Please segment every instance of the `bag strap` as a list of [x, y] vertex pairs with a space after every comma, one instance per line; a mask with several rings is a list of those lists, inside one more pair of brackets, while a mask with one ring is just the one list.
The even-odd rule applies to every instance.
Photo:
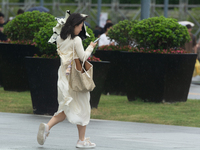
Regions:
[[[91, 78], [89, 74], [87, 72], [84, 67], [84, 64], [86, 60], [85, 61], [85, 56], [82, 63], [82, 68], [81, 69], [83, 69], [86, 74], [89, 78]], [[74, 58], [74, 41], [73, 43], [73, 60]], [[82, 71], [83, 70], [81, 70], [81, 71]]]

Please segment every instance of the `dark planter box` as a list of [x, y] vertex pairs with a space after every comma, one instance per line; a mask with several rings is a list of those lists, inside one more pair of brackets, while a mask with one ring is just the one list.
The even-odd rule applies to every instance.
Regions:
[[25, 64], [24, 60], [26, 55], [27, 56], [32, 56], [39, 51], [35, 46], [27, 45], [9, 44], [5, 44], [1, 43], [0, 46], [1, 47], [0, 54], [0, 67], [2, 78], [4, 89], [4, 90], [13, 91], [24, 91], [29, 90], [28, 79], [26, 73]]
[[60, 59], [55, 59], [39, 58], [25, 57], [26, 67], [28, 77], [30, 90], [31, 94], [33, 110], [34, 114], [41, 114], [52, 115], [56, 112], [58, 108], [57, 93], [57, 88], [58, 70], [60, 63]]
[[102, 50], [97, 50], [94, 55], [104, 61], [110, 61], [110, 68], [108, 72], [107, 79], [106, 77], [105, 90], [104, 88], [105, 93], [110, 92], [108, 93], [115, 94], [119, 94], [127, 92], [124, 89], [124, 77], [122, 76], [123, 74], [121, 72], [123, 68], [120, 67], [124, 67], [121, 64], [122, 60], [121, 58], [120, 51]]
[[[31, 94], [32, 101], [33, 111], [36, 114], [45, 114], [52, 115], [56, 112], [58, 108], [57, 93], [58, 67], [59, 69], [60, 63], [60, 59], [54, 59], [38, 58], [26, 57], [26, 66]], [[95, 89], [91, 92], [91, 96], [90, 100], [92, 109], [93, 107], [97, 108], [102, 91], [105, 82], [106, 74], [107, 71], [109, 67], [109, 62], [93, 62], [92, 60], [93, 68], [93, 78], [96, 85]]]
[[3, 87], [3, 83], [1, 70], [0, 68], [0, 87]]
[[191, 81], [195, 63], [197, 55], [195, 54], [159, 54], [145, 53], [141, 53], [121, 52], [122, 59], [123, 61], [122, 65], [124, 66], [123, 73], [125, 77], [126, 88], [127, 94], [129, 101], [135, 100], [137, 98], [141, 98], [145, 101], [158, 102], [174, 102], [183, 101], [181, 102], [187, 101], [187, 98]]
[[[2, 61], [2, 57], [1, 52], [0, 53], [0, 87], [4, 86], [3, 85], [2, 73], [1, 69]], [[0, 51], [2, 51], [3, 49], [4, 51], [3, 46], [1, 49], [0, 47]], [[1, 47], [1, 42], [0, 45]]]
[[90, 100], [91, 108], [97, 108], [98, 106], [101, 95], [104, 89], [105, 82], [107, 75], [110, 65], [110, 62], [108, 61], [94, 62], [96, 61], [90, 61], [93, 66], [93, 79], [95, 83], [96, 87], [95, 88], [91, 93], [90, 91], [91, 96], [90, 94]]

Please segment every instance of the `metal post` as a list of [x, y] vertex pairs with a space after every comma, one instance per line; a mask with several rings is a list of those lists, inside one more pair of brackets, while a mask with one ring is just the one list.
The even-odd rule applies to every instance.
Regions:
[[44, 0], [40, 0], [40, 6], [42, 6], [43, 8], [44, 4]]
[[98, 0], [98, 7], [97, 20], [99, 26], [100, 20], [101, 9], [101, 5], [102, 1], [100, 0]]
[[149, 18], [150, 14], [150, 8], [151, 0], [141, 0], [141, 20], [144, 19]]
[[188, 2], [187, 0], [179, 0], [179, 18], [181, 21], [186, 20], [187, 16], [186, 10], [186, 6]]
[[10, 12], [9, 4], [9, 0], [3, 0], [2, 3], [2, 12], [4, 15], [4, 19], [5, 21], [8, 20], [9, 16], [9, 10]]
[[164, 17], [166, 17], [167, 19], [168, 15], [168, 6], [169, 0], [164, 0]]
[[156, 0], [151, 0], [151, 6], [150, 13], [150, 17], [155, 17], [155, 12], [156, 12], [155, 8]]

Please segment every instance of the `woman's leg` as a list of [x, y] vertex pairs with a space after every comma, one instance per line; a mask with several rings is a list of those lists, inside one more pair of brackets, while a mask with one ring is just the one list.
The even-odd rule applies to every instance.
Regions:
[[65, 111], [62, 112], [55, 116], [53, 116], [47, 124], [49, 126], [49, 130], [55, 125], [58, 123], [63, 121], [66, 117], [65, 113], [63, 112]]
[[77, 125], [79, 135], [79, 139], [76, 146], [78, 148], [92, 148], [96, 147], [96, 144], [91, 142], [90, 139], [91, 138], [85, 138], [86, 126]]
[[48, 123], [49, 124], [42, 123], [40, 124], [37, 137], [37, 140], [40, 145], [43, 145], [45, 141], [47, 136], [49, 135], [49, 131], [53, 126], [62, 121], [66, 118], [66, 114], [65, 116], [64, 112], [62, 112], [57, 115], [52, 117]]
[[79, 140], [84, 141], [85, 139], [86, 126], [77, 125], [79, 137]]

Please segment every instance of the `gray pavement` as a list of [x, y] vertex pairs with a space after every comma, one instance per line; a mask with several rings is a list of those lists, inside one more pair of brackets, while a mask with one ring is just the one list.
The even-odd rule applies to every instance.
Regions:
[[[200, 150], [200, 128], [188, 127], [164, 125], [141, 123], [130, 122], [112, 121], [98, 120], [92, 119], [90, 123], [87, 128], [86, 136], [91, 137], [91, 141], [97, 144], [96, 150]], [[24, 114], [4, 113], [0, 113], [0, 150], [77, 150], [75, 147], [77, 139], [78, 139], [76, 126], [71, 124], [66, 120], [53, 127], [49, 136], [43, 146], [38, 144], [36, 138], [39, 125], [42, 122], [48, 122], [51, 116]], [[200, 76], [195, 76], [197, 77], [192, 78], [192, 82], [189, 90], [188, 99], [196, 99], [200, 100]]]
[[[200, 150], [200, 128], [163, 125], [142, 123], [128, 122], [115, 121], [95, 120], [92, 119], [90, 123], [87, 128], [86, 136], [90, 136], [92, 141], [97, 144], [96, 150]], [[71, 124], [66, 120], [60, 123], [53, 127], [49, 136], [46, 142], [42, 147], [37, 142], [36, 138], [39, 125], [42, 122], [48, 122], [50, 116], [27, 114], [0, 113], [0, 150], [77, 150], [75, 147], [77, 139], [77, 131], [76, 126]]]

